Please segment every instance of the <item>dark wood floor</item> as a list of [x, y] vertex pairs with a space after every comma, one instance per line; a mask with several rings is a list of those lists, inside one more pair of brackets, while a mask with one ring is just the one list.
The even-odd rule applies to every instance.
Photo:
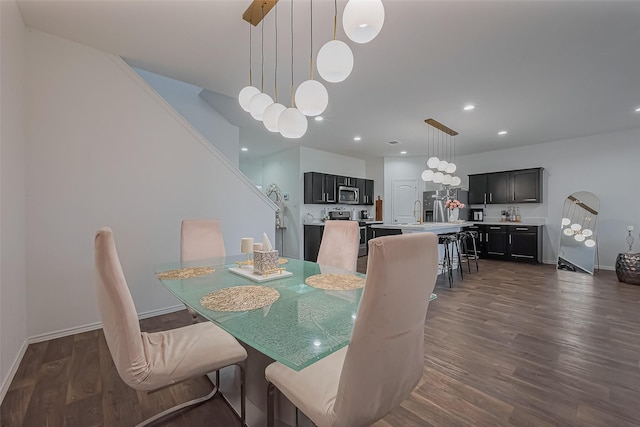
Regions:
[[[425, 362], [423, 379], [411, 396], [383, 420], [376, 423], [375, 427], [426, 426], [640, 426], [640, 287], [618, 283], [613, 272], [603, 271], [594, 276], [555, 270], [553, 266], [481, 260], [480, 271], [456, 280], [451, 290], [440, 278], [436, 291], [438, 299], [431, 303], [425, 325]], [[1, 408], [0, 426], [130, 426], [162, 409], [206, 391], [207, 381], [194, 381], [149, 395], [135, 392], [121, 382], [111, 360], [102, 332], [96, 331], [30, 345]], [[218, 399], [182, 413], [159, 425], [168, 426], [239, 426], [224, 402]], [[186, 311], [141, 321], [144, 330], [161, 330], [189, 323]]]

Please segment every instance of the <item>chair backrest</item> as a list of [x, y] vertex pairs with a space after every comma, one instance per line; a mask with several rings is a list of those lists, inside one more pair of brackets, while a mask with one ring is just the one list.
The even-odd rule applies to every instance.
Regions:
[[320, 247], [317, 259], [317, 263], [323, 266], [329, 266], [341, 269], [355, 272], [357, 267], [357, 261], [360, 237], [359, 224], [357, 221], [336, 220], [330, 220], [325, 223]]
[[216, 219], [184, 219], [181, 225], [181, 261], [187, 261], [219, 257], [223, 257], [226, 255], [223, 236], [221, 229], [220, 221]]
[[112, 358], [120, 376], [125, 383], [134, 388], [144, 379], [149, 368], [142, 341], [140, 328], [136, 309], [120, 264], [115, 245], [113, 234], [110, 228], [103, 228], [97, 231], [95, 239], [95, 262], [97, 274], [97, 295], [104, 333]]
[[351, 426], [368, 425], [381, 418], [407, 398], [422, 377], [424, 361], [424, 324], [430, 297], [436, 283], [438, 264], [437, 236], [432, 233], [416, 233], [412, 234], [388, 236], [370, 240], [366, 281], [358, 311], [351, 340], [342, 369], [334, 410], [337, 421], [336, 426]]

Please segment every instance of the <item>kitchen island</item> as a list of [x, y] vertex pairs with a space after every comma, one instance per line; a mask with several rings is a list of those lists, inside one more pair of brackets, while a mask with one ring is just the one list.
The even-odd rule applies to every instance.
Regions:
[[375, 224], [371, 226], [373, 237], [378, 237], [396, 234], [405, 234], [423, 232], [431, 232], [438, 234], [454, 233], [459, 231], [464, 227], [474, 224], [464, 221], [462, 222], [427, 222], [420, 224]]

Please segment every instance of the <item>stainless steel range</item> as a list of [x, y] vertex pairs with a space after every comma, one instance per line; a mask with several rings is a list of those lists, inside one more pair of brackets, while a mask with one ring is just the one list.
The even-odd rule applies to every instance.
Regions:
[[[359, 221], [359, 228], [360, 236], [358, 256], [365, 256], [367, 253], [367, 230], [366, 223], [362, 221]], [[329, 212], [329, 220], [352, 220], [352, 212], [345, 210], [334, 210]]]

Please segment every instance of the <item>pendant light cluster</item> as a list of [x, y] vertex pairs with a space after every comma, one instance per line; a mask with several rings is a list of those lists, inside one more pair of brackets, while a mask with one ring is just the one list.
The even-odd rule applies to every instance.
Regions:
[[[318, 116], [324, 112], [328, 104], [328, 91], [320, 81], [314, 79], [313, 46], [313, 0], [309, 0], [311, 11], [310, 40], [310, 70], [309, 79], [300, 84], [294, 93], [294, 76], [293, 69], [294, 59], [293, 38], [294, 34], [293, 7], [294, 0], [291, 0], [291, 107], [287, 108], [278, 102], [277, 85], [277, 6], [275, 16], [276, 57], [275, 66], [274, 99], [264, 91], [264, 17], [279, 0], [254, 0], [243, 15], [243, 19], [255, 26], [262, 21], [262, 72], [260, 89], [254, 86], [252, 76], [251, 29], [250, 26], [249, 73], [249, 84], [240, 91], [238, 98], [241, 107], [255, 119], [261, 121], [270, 132], [279, 132], [284, 138], [301, 138], [306, 132], [308, 124], [306, 117]], [[384, 8], [381, 0], [349, 0], [343, 12], [343, 28], [348, 38], [357, 43], [367, 43], [378, 35], [384, 22]], [[332, 83], [342, 82], [350, 75], [354, 64], [353, 53], [347, 44], [337, 39], [337, 0], [334, 0], [334, 24], [333, 39], [322, 46], [317, 57], [317, 72], [326, 81]]]
[[424, 121], [430, 126], [428, 130], [427, 141], [427, 160], [426, 169], [422, 172], [421, 177], [423, 181], [428, 182], [440, 183], [446, 185], [457, 186], [461, 184], [461, 180], [455, 173], [457, 169], [455, 162], [455, 137], [459, 133], [431, 118]]
[[593, 228], [595, 224], [594, 216], [598, 213], [587, 206], [573, 196], [569, 196], [565, 203], [572, 203], [569, 207], [565, 206], [564, 212], [570, 217], [563, 217], [561, 223], [564, 235], [569, 237], [573, 236], [577, 242], [584, 242], [585, 246], [593, 248], [596, 244]]

